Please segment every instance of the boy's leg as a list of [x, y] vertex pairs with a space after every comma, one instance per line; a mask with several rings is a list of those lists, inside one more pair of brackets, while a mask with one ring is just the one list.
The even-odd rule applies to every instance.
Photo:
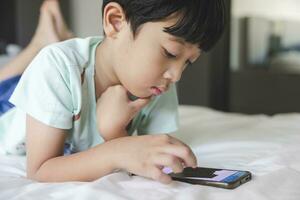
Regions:
[[34, 35], [29, 45], [14, 59], [7, 64], [7, 65], [0, 69], [0, 82], [15, 76], [21, 75], [32, 60], [42, 48], [49, 44], [50, 44], [74, 37], [68, 29], [61, 14], [59, 4], [57, 0], [46, 0], [42, 5], [40, 10], [40, 14], [38, 26]]

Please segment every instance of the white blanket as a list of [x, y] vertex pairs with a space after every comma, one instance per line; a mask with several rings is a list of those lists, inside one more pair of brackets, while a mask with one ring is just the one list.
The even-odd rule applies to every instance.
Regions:
[[130, 177], [124, 172], [112, 174], [89, 183], [72, 182], [66, 183], [38, 183], [25, 179], [25, 157], [18, 157], [0, 156], [0, 200], [16, 199], [60, 199], [64, 200], [101, 199], [109, 200], [120, 199], [156, 199], [173, 200], [177, 199], [226, 200], [240, 199], [247, 200], [300, 200], [300, 194], [300, 114], [285, 114], [269, 117], [262, 115], [245, 115], [224, 113], [201, 107], [180, 106], [181, 128], [176, 135], [192, 147], [197, 156], [199, 165], [209, 167], [248, 170], [253, 173], [253, 180], [233, 190], [229, 190], [205, 186], [187, 184], [174, 181], [171, 185], [166, 185], [141, 177]]

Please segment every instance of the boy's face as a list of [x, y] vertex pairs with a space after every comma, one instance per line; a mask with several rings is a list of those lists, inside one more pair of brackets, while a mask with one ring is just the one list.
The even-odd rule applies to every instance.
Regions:
[[185, 42], [163, 31], [164, 27], [168, 27], [175, 24], [178, 19], [169, 19], [169, 20], [157, 22], [149, 22], [142, 25], [134, 38], [129, 24], [123, 27], [114, 41], [114, 54], [111, 61], [115, 72], [120, 82], [129, 92], [138, 97], [144, 98], [154, 95], [158, 95], [168, 90], [170, 84], [179, 81], [184, 70], [189, 64], [195, 62], [200, 55], [200, 50], [198, 45]]

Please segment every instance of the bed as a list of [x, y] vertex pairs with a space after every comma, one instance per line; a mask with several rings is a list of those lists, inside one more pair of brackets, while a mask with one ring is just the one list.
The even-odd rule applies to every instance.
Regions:
[[88, 183], [79, 182], [57, 183], [39, 183], [25, 179], [25, 157], [19, 157], [0, 155], [0, 200], [15, 199], [70, 199], [75, 200], [80, 199], [159, 199], [186, 200], [190, 199], [213, 200], [217, 199], [228, 200], [236, 199], [275, 200], [300, 200], [300, 113], [281, 114], [272, 116], [260, 115], [246, 115], [222, 112], [203, 107], [189, 106], [180, 106], [181, 129], [174, 135], [191, 146], [197, 156], [200, 166], [209, 167], [248, 170], [253, 173], [253, 180], [233, 190], [229, 190], [205, 186], [195, 185], [174, 181], [169, 185], [165, 185], [146, 178], [136, 176], [130, 177], [124, 172], [118, 172]]

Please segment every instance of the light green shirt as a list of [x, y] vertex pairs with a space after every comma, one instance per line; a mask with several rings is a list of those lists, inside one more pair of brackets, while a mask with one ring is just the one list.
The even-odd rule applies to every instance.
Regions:
[[[66, 142], [71, 145], [72, 152], [77, 152], [82, 151], [104, 142], [97, 128], [95, 86], [94, 81], [95, 59], [96, 48], [103, 38], [101, 37], [91, 37], [84, 39], [73, 39], [51, 45], [45, 48], [37, 55], [29, 66], [25, 71], [10, 100], [17, 107], [0, 117], [0, 130], [5, 132], [2, 141], [5, 147], [6, 152], [12, 154], [25, 154], [25, 129], [26, 113], [41, 122], [49, 126], [61, 129], [66, 129], [68, 133]], [[136, 129], [138, 134], [150, 134], [171, 133], [178, 129], [178, 102], [175, 84], [168, 91], [160, 96], [156, 97], [144, 108], [136, 115], [127, 132], [132, 135]]]

